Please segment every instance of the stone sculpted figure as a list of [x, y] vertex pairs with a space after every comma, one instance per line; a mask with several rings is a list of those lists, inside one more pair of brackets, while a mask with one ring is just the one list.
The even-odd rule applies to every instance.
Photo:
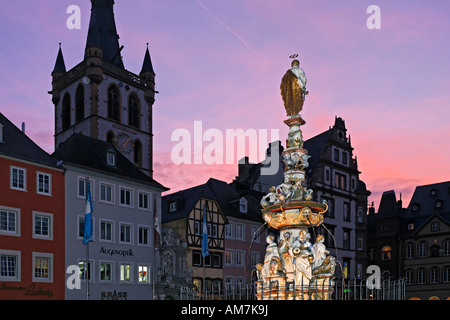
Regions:
[[269, 193], [265, 196], [264, 196], [260, 202], [261, 206], [264, 208], [270, 205], [274, 204], [278, 201], [275, 187], [271, 187], [269, 190]]
[[321, 266], [326, 257], [326, 255], [330, 253], [329, 252], [326, 248], [324, 244], [324, 236], [322, 235], [318, 235], [316, 239], [315, 243], [312, 247], [312, 251], [314, 258], [313, 269], [317, 268], [317, 267]]

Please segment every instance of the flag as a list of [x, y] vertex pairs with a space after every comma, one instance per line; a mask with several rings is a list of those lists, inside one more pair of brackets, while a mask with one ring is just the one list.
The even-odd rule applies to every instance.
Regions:
[[93, 211], [92, 199], [91, 195], [89, 179], [86, 182], [87, 187], [86, 198], [86, 209], [85, 214], [84, 229], [83, 244], [87, 245], [89, 243], [88, 242], [92, 241], [93, 231], [92, 215]]
[[160, 229], [158, 213], [157, 208], [157, 194], [154, 194], [154, 204], [153, 208], [154, 212], [154, 245], [155, 249], [158, 249], [160, 246]]
[[206, 214], [206, 203], [203, 209], [203, 214], [202, 233], [202, 239], [201, 252], [203, 257], [209, 256], [208, 241], [207, 223]]

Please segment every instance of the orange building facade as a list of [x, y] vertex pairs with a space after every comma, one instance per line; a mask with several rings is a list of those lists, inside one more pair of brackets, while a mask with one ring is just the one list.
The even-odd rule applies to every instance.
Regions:
[[64, 171], [56, 166], [56, 161], [36, 145], [4, 117], [0, 113], [0, 129], [4, 135], [0, 141], [0, 300], [64, 300], [65, 278], [64, 199]]

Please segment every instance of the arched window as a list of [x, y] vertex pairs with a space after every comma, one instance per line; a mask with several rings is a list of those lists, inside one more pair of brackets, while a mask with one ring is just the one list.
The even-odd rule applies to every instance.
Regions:
[[75, 97], [75, 111], [76, 123], [77, 123], [83, 120], [85, 116], [84, 109], [84, 103], [85, 97], [84, 88], [82, 84], [80, 84], [77, 89]]
[[381, 256], [382, 254], [382, 260], [391, 260], [391, 252], [392, 250], [390, 246], [387, 245], [382, 248]]
[[128, 105], [128, 124], [133, 127], [140, 128], [140, 111], [139, 100], [136, 94], [131, 94], [129, 98]]
[[137, 139], [134, 143], [134, 163], [140, 165], [142, 165], [142, 145], [140, 141], [138, 140]]
[[71, 105], [70, 96], [67, 92], [64, 96], [62, 104], [62, 129], [64, 130], [71, 126]]
[[120, 121], [120, 94], [118, 89], [116, 85], [111, 85], [108, 90], [108, 118], [118, 121]]
[[114, 140], [115, 136], [113, 132], [112, 131], [108, 131], [106, 137], [106, 141], [111, 144], [114, 145]]

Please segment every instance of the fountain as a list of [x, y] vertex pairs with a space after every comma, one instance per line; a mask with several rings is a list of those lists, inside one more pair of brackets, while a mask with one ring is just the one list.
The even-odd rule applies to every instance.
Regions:
[[299, 61], [295, 59], [298, 55], [293, 55], [291, 67], [282, 78], [280, 89], [288, 119], [283, 122], [290, 128], [286, 142], [286, 148], [281, 155], [285, 165], [284, 182], [277, 186], [270, 187], [268, 194], [262, 198], [261, 202], [263, 218], [269, 226], [279, 231], [278, 239], [271, 235], [267, 237], [267, 246], [264, 263], [257, 265], [257, 300], [289, 300], [298, 299], [329, 300], [332, 293], [333, 281], [336, 262], [324, 245], [324, 236], [319, 234], [315, 238], [314, 244], [310, 243], [311, 236], [308, 229], [321, 225], [328, 207], [325, 201], [321, 203], [313, 201], [313, 190], [306, 187], [305, 170], [308, 166], [309, 155], [307, 150], [303, 148], [303, 140], [301, 126], [306, 123], [300, 115], [307, 94], [305, 73], [299, 66]]

